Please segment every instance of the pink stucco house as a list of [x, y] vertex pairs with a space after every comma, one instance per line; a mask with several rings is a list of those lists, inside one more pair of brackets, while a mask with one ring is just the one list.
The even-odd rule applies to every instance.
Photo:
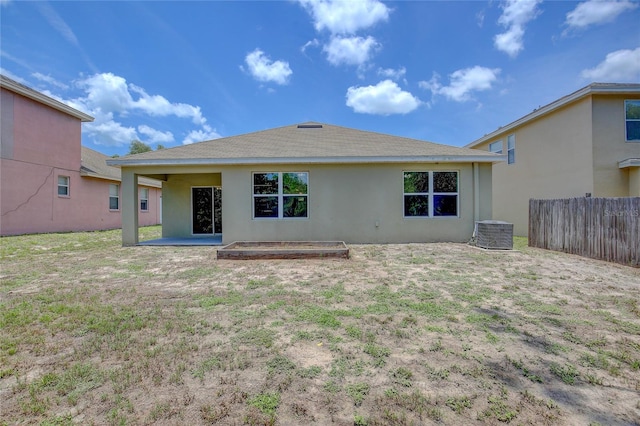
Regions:
[[[120, 170], [106, 165], [106, 156], [97, 152], [81, 146], [81, 123], [93, 121], [92, 117], [0, 74], [0, 109], [1, 113], [0, 138], [0, 235], [111, 229], [121, 227], [121, 197]], [[161, 223], [161, 183], [150, 179], [144, 181], [139, 189], [139, 224], [143, 226]]]

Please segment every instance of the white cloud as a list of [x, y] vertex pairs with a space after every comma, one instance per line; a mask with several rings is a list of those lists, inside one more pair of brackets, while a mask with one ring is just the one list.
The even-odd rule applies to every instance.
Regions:
[[507, 0], [503, 5], [503, 12], [498, 21], [498, 23], [507, 28], [505, 32], [494, 36], [494, 44], [497, 49], [506, 53], [512, 57], [516, 57], [524, 47], [523, 44], [524, 29], [527, 22], [536, 18], [540, 12], [537, 7], [541, 0]]
[[368, 36], [367, 38], [359, 37], [332, 37], [328, 45], [323, 46], [323, 50], [327, 55], [327, 60], [333, 65], [337, 66], [342, 64], [349, 65], [361, 65], [369, 61], [372, 55], [374, 50], [380, 47], [374, 37]]
[[[85, 91], [86, 97], [73, 100], [85, 106], [84, 110], [88, 109], [92, 111], [98, 109], [104, 112], [113, 112], [124, 116], [133, 110], [139, 110], [152, 116], [175, 116], [181, 118], [189, 118], [196, 124], [201, 125], [207, 122], [202, 115], [200, 107], [182, 103], [172, 103], [162, 96], [158, 95], [150, 95], [142, 88], [133, 84], [128, 84], [124, 78], [110, 73], [100, 73], [78, 81], [77, 85]], [[136, 100], [133, 95], [138, 95]]]
[[174, 141], [174, 135], [169, 131], [164, 132], [154, 129], [149, 126], [145, 125], [138, 125], [138, 132], [146, 136], [149, 143], [170, 143]]
[[[174, 116], [179, 118], [188, 119], [195, 124], [204, 127], [200, 135], [208, 135], [211, 131], [202, 114], [200, 107], [182, 103], [173, 103], [160, 95], [150, 95], [141, 87], [128, 83], [125, 78], [109, 73], [100, 73], [77, 80], [74, 84], [84, 91], [84, 95], [73, 99], [61, 99], [47, 91], [43, 92], [77, 109], [87, 113], [95, 118], [94, 122], [83, 124], [83, 132], [93, 139], [96, 144], [108, 146], [122, 146], [127, 145], [134, 139], [140, 139], [138, 133], [147, 137], [148, 141], [152, 143], [170, 143], [176, 141], [171, 131], [162, 132], [144, 124], [138, 124], [137, 127], [124, 125], [116, 120], [115, 116], [124, 117], [129, 116], [133, 112], [137, 112], [136, 120], [144, 120], [139, 113], [149, 116], [158, 117]], [[55, 85], [48, 77], [41, 74], [35, 77], [50, 84]]]
[[39, 80], [49, 84], [65, 90], [69, 88], [69, 86], [65, 84], [58, 81], [54, 78], [49, 75], [45, 75], [41, 73], [37, 72], [30, 74], [35, 78]]
[[12, 0], [0, 0], [0, 6], [4, 6], [8, 5], [11, 1]]
[[208, 125], [205, 124], [201, 130], [194, 130], [189, 133], [185, 138], [182, 143], [185, 145], [208, 140], [217, 139], [221, 137], [217, 132]]
[[132, 107], [139, 109], [153, 116], [165, 116], [174, 115], [181, 118], [191, 118], [194, 123], [199, 125], [203, 124], [207, 121], [202, 115], [200, 107], [182, 103], [170, 103], [165, 97], [158, 95], [148, 95], [145, 90], [130, 83], [129, 88], [132, 92], [140, 95], [139, 99], [132, 102]]
[[421, 101], [410, 93], [402, 90], [396, 83], [390, 80], [384, 80], [374, 86], [354, 87], [349, 88], [346, 95], [346, 105], [352, 108], [355, 112], [378, 115], [405, 114], [413, 111], [421, 105]]
[[317, 47], [321, 44], [320, 43], [315, 37], [314, 39], [309, 41], [301, 48], [301, 52], [304, 53], [305, 53], [306, 49], [310, 47]]
[[569, 28], [578, 29], [582, 29], [592, 25], [612, 22], [618, 16], [625, 11], [637, 8], [639, 5], [628, 0], [609, 1], [595, 0], [589, 0], [579, 4], [576, 8], [567, 14], [565, 23]]
[[401, 67], [397, 69], [381, 69], [383, 68], [378, 69], [378, 75], [395, 80], [396, 81], [402, 78], [406, 75], [406, 69], [405, 67]]
[[95, 118], [94, 122], [83, 123], [82, 131], [90, 136], [96, 144], [107, 146], [126, 146], [133, 140], [138, 138], [136, 131], [133, 127], [127, 127], [118, 122], [114, 121], [112, 113], [103, 113], [99, 110], [92, 114]]
[[637, 82], [640, 78], [640, 46], [634, 50], [626, 49], [615, 51], [607, 54], [605, 59], [594, 68], [583, 70], [580, 76], [585, 79], [596, 82]]
[[124, 113], [132, 107], [133, 99], [130, 93], [125, 79], [110, 73], [100, 73], [77, 81], [77, 86], [85, 90], [86, 96], [81, 100], [91, 109], [99, 109], [106, 112], [111, 112]]
[[0, 74], [2, 74], [7, 77], [19, 83], [26, 85], [28, 85], [26, 81], [26, 80], [21, 77], [14, 74], [10, 71], [1, 67], [0, 68]]
[[[280, 85], [284, 85], [288, 83], [288, 79], [293, 74], [288, 62], [278, 60], [274, 61], [270, 60], [264, 53], [263, 51], [257, 48], [245, 57], [245, 62], [248, 66], [249, 72], [256, 80], [263, 82], [273, 82]], [[245, 70], [242, 66], [241, 69]]]
[[46, 19], [52, 27], [58, 31], [67, 41], [77, 47], [79, 47], [79, 43], [77, 38], [70, 27], [67, 24], [54, 10], [49, 3], [44, 2], [42, 3], [38, 3], [38, 7], [41, 13]]
[[317, 31], [327, 30], [333, 34], [353, 34], [359, 30], [368, 28], [379, 22], [388, 20], [390, 9], [378, 0], [305, 0], [299, 1], [312, 17]]
[[464, 102], [471, 99], [471, 93], [477, 91], [483, 91], [491, 88], [501, 70], [497, 68], [493, 69], [479, 66], [473, 66], [475, 67], [458, 70], [450, 75], [450, 84], [447, 86], [442, 86], [439, 82], [439, 77], [436, 73], [430, 81], [420, 81], [419, 86], [430, 91], [434, 94], [442, 95], [451, 100], [459, 102]]

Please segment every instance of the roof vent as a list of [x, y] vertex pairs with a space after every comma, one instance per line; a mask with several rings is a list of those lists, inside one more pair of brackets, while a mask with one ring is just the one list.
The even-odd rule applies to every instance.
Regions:
[[323, 127], [322, 124], [300, 124], [296, 127], [300, 129], [306, 129], [321, 128]]

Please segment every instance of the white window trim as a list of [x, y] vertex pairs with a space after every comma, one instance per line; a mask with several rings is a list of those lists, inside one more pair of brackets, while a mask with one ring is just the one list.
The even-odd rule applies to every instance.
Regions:
[[640, 102], [640, 99], [630, 99], [624, 101], [624, 110], [625, 134], [625, 142], [632, 143], [636, 143], [640, 142], [640, 139], [629, 139], [627, 132], [627, 122], [631, 121], [632, 122], [640, 122], [640, 119], [630, 119], [626, 117], [627, 103], [630, 102]]
[[[309, 171], [286, 171], [282, 172], [268, 171], [260, 171], [258, 172], [252, 172], [251, 178], [252, 208], [252, 220], [264, 220], [271, 221], [276, 220], [308, 220], [310, 216], [309, 211]], [[304, 194], [283, 194], [283, 174], [286, 173], [296, 174], [299, 173], [303, 173], [307, 175], [307, 192]], [[307, 213], [306, 217], [283, 217], [284, 196], [298, 196], [307, 198]], [[278, 174], [278, 194], [254, 194], [254, 178], [255, 174]], [[255, 198], [259, 198], [262, 197], [278, 197], [278, 217], [256, 217], [255, 212]]]
[[[149, 189], [147, 188], [140, 188], [140, 211], [143, 212], [149, 212]], [[142, 206], [143, 201], [146, 201], [146, 208], [143, 208], [143, 204]], [[144, 195], [146, 191], [146, 197], [142, 196]]]
[[[58, 194], [58, 197], [65, 198], [70, 198], [70, 176], [62, 175], [58, 175], [57, 179], [58, 179], [56, 190]], [[61, 194], [59, 193], [60, 189], [58, 188], [62, 187], [66, 188], [66, 194]], [[60, 182], [60, 178], [66, 178], [66, 185], [61, 185]]]
[[[118, 184], [109, 184], [109, 211], [120, 211], [120, 205], [119, 201], [120, 197], [120, 185]], [[113, 198], [117, 199], [118, 205], [117, 209], [112, 209], [111, 206], [111, 199]], [[114, 186], [117, 188], [117, 195], [112, 195], [111, 192], [111, 187]]]
[[[515, 149], [516, 141], [515, 134], [511, 134], [507, 136], [507, 163], [510, 164], [515, 164]], [[513, 151], [513, 161], [509, 161], [509, 151]], [[511, 140], [513, 141], [513, 145], [511, 148], [509, 145], [510, 138], [512, 138]]]
[[[499, 140], [489, 144], [489, 152], [500, 154], [502, 154], [503, 150], [503, 140]], [[493, 150], [492, 146], [498, 146], [499, 143], [499, 150]]]
[[[460, 218], [460, 170], [403, 170], [402, 175], [402, 190], [403, 194], [402, 199], [402, 208], [403, 218], [411, 220], [418, 219], [434, 219], [438, 220], [445, 219]], [[413, 173], [420, 172], [424, 173], [425, 172], [429, 173], [429, 193], [404, 193], [404, 173], [408, 173], [406, 172]], [[406, 195], [428, 195], [428, 200], [429, 210], [427, 216], [406, 216], [405, 211], [404, 200]], [[433, 177], [433, 172], [455, 172], [457, 175], [457, 192], [434, 192]], [[456, 195], [456, 215], [442, 216], [434, 216], [434, 195]]]

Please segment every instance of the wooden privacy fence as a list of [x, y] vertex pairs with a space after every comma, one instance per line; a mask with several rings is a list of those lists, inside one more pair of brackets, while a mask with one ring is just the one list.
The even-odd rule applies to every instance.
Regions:
[[529, 202], [529, 246], [570, 253], [632, 266], [640, 267], [640, 197], [630, 197], [626, 198], [581, 198], [537, 200], [532, 198]]

